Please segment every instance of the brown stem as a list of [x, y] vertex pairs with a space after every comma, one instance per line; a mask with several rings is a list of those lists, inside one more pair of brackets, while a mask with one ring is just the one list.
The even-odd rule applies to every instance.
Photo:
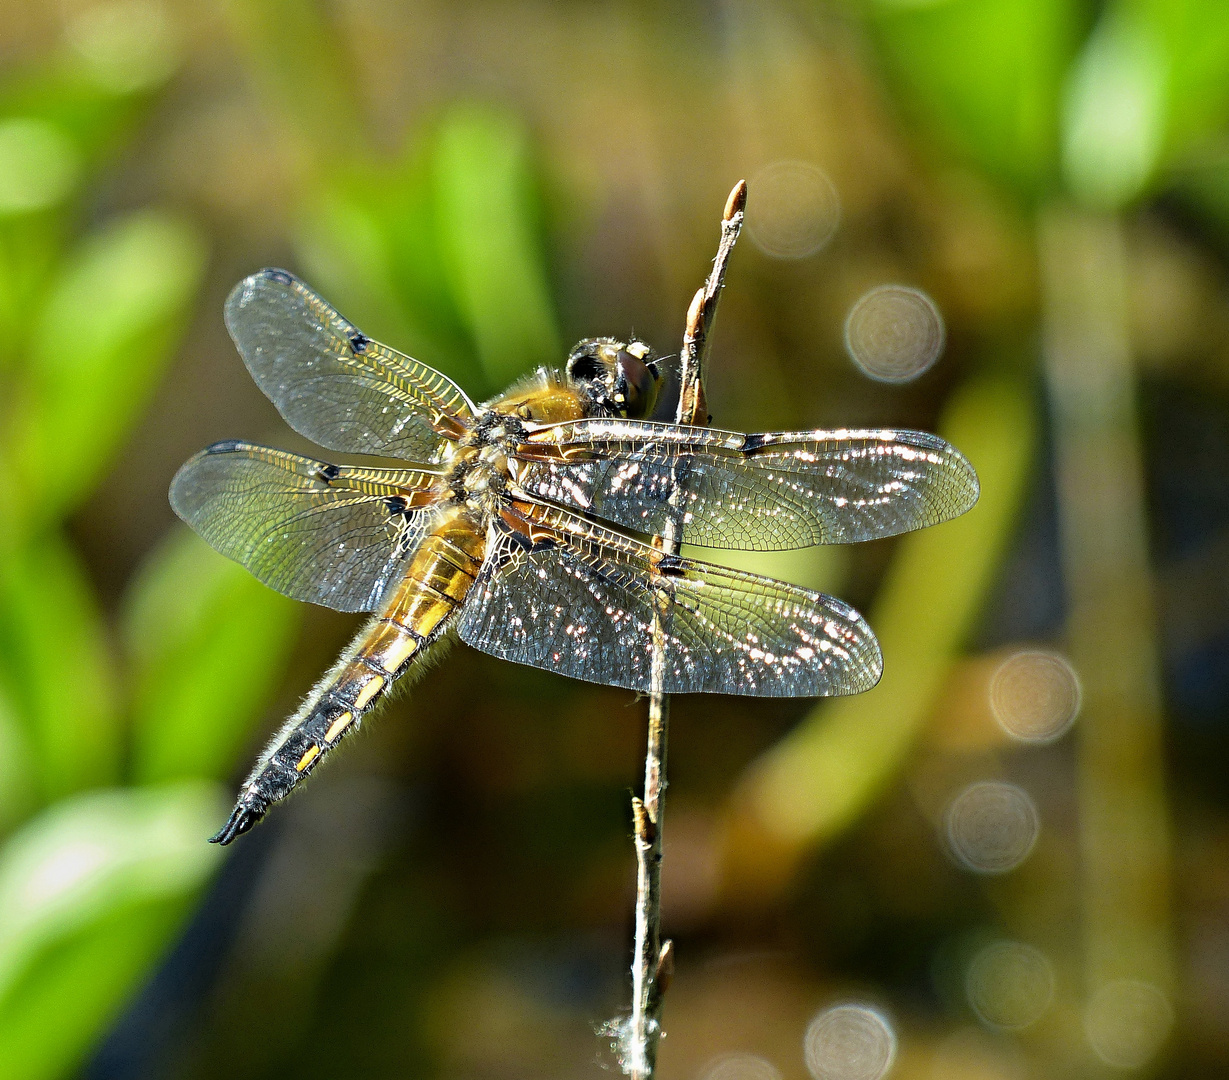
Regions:
[[[670, 596], [663, 592], [658, 594], [653, 629], [652, 677], [643, 799], [632, 798], [637, 868], [637, 890], [633, 966], [633, 1006], [625, 1047], [624, 1070], [636, 1080], [650, 1080], [655, 1075], [663, 1000], [673, 969], [673, 943], [661, 940], [660, 922], [662, 834], [666, 775], [669, 698], [663, 691], [665, 670], [664, 633], [670, 617]], [[706, 426], [709, 419], [703, 385], [703, 367], [728, 261], [742, 225], [747, 195], [746, 181], [740, 181], [730, 193], [723, 216], [718, 251], [706, 283], [696, 294], [689, 309], [680, 360], [680, 387], [676, 423]], [[672, 555], [678, 552], [681, 541], [680, 529], [672, 521], [654, 543]]]

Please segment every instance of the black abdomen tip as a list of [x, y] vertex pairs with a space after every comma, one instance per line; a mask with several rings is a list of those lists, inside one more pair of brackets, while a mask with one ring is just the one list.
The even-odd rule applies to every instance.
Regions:
[[209, 842], [223, 846], [230, 844], [235, 838], [251, 829], [263, 817], [263, 811], [257, 811], [240, 801], [235, 807], [226, 823], [219, 832], [210, 838]]

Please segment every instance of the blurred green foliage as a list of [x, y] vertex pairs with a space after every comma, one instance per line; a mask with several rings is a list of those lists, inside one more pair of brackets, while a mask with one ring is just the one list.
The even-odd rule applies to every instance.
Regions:
[[396, 341], [415, 355], [431, 356], [434, 366], [461, 380], [470, 394], [488, 397], [537, 365], [554, 361], [562, 352], [545, 269], [527, 132], [513, 116], [489, 107], [458, 105], [442, 113], [392, 164], [374, 160], [363, 168], [324, 177], [308, 198], [296, 236], [300, 254], [315, 283], [355, 320], [383, 339]]
[[[1197, 0], [1118, 2], [1097, 11], [1077, 0], [947, 0], [933, 5], [874, 0], [867, 5], [868, 23], [919, 141], [938, 160], [954, 152], [981, 170], [1028, 212], [1067, 197], [1095, 211], [1118, 210], [1180, 175], [1184, 157], [1222, 128], [1229, 104], [1229, 8]], [[754, 766], [730, 806], [731, 873], [750, 894], [780, 890], [804, 854], [854, 823], [902, 765], [922, 726], [940, 702], [945, 674], [962, 650], [1026, 491], [1033, 438], [1022, 386], [1013, 390], [997, 387], [976, 409], [963, 408], [964, 426], [948, 436], [968, 452], [987, 486], [978, 509], [939, 533], [907, 537], [880, 586], [879, 603], [870, 613], [886, 653], [905, 655], [869, 695], [818, 705], [809, 718]], [[980, 390], [974, 382], [957, 393], [952, 408]], [[1011, 351], [999, 347], [992, 363], [1008, 364]]]
[[216, 864], [216, 853], [202, 842], [202, 832], [224, 807], [215, 784], [198, 780], [169, 786], [100, 789], [66, 798], [39, 814], [8, 839], [0, 853], [0, 898], [6, 917], [0, 932], [0, 1059], [12, 1077], [53, 1077], [70, 1072], [160, 952], [185, 912], [189, 901]]
[[[25, 72], [0, 93], [0, 358], [13, 386], [0, 427], [0, 811], [0, 1056], [7, 1077], [48, 1078], [70, 1073], [160, 955], [221, 855], [203, 842], [225, 814], [226, 793], [218, 782], [233, 773], [277, 684], [299, 624], [300, 609], [178, 528], [154, 551], [126, 589], [116, 629], [111, 626], [64, 528], [110, 470], [164, 374], [192, 312], [208, 258], [201, 230], [181, 215], [154, 208], [111, 215], [82, 232], [82, 200], [96, 171], [133, 136], [161, 77], [116, 83], [58, 56], [42, 70]], [[497, 388], [561, 351], [539, 242], [527, 132], [507, 114], [477, 106], [450, 111], [401, 157], [306, 185], [299, 234], [304, 261], [331, 295], [389, 337], [439, 359], [479, 392]], [[270, 35], [304, 72], [303, 48], [328, 48], [307, 19], [297, 40]], [[286, 13], [264, 12], [279, 27]], [[242, 17], [260, 20], [255, 4]]]
[[297, 605], [259, 586], [239, 564], [207, 556], [200, 542], [187, 530], [176, 530], [152, 557], [129, 590], [119, 629], [128, 659], [131, 690], [131, 768], [134, 779], [147, 784], [200, 776], [226, 777], [250, 739], [254, 705], [268, 701], [275, 687], [297, 627]]
[[[160, 24], [109, 22], [106, 14], [75, 26], [77, 47], [11, 76], [0, 90], [0, 368], [12, 388], [0, 406], [0, 912], [0, 1060], [15, 1078], [68, 1076], [162, 953], [218, 861], [204, 841], [226, 809], [223, 781], [239, 767], [295, 640], [301, 611], [180, 529], [168, 536], [129, 583], [113, 625], [65, 526], [105, 479], [167, 370], [196, 305], [209, 255], [201, 226], [164, 208], [100, 212], [96, 196], [106, 169], [134, 141], [177, 57], [176, 36]], [[514, 111], [464, 100], [419, 116], [407, 136], [380, 148], [367, 133], [352, 68], [320, 5], [275, 0], [226, 4], [236, 41], [299, 151], [288, 229], [300, 264], [315, 285], [367, 331], [434, 362], [479, 397], [563, 353], [546, 262], [535, 158], [527, 125]], [[1229, 7], [1217, 0], [951, 0], [929, 4], [867, 0], [859, 8], [919, 143], [939, 162], [954, 153], [1011, 192], [1028, 213], [1054, 197], [1071, 197], [1093, 209], [1121, 209], [1156, 191], [1173, 188], [1229, 232], [1229, 167], [1216, 141], [1229, 113]], [[760, 767], [778, 769], [771, 796], [795, 803], [808, 844], [850, 824], [901, 765], [965, 636], [1021, 499], [1033, 433], [1025, 388], [972, 380], [954, 396], [951, 435], [997, 485], [975, 518], [901, 544], [886, 575], [877, 625], [897, 666], [880, 693], [819, 710]], [[997, 354], [981, 357], [982, 367], [1017, 365]]]
[[1079, 0], [961, 0], [923, 5], [871, 0], [871, 21], [904, 105], [921, 122], [920, 133], [943, 141], [1032, 201], [1066, 189], [1083, 203], [1100, 208], [1122, 207], [1173, 176], [1164, 170], [1178, 165], [1220, 131], [1229, 113], [1229, 8], [1215, 0], [1117, 0], [1099, 7]]
[[901, 85], [900, 101], [922, 122], [922, 132], [936, 134], [947, 144], [1024, 193], [1037, 193], [1056, 183], [1062, 85], [1088, 16], [1086, 5], [1068, 0], [958, 0], [932, 5], [897, 4], [884, 1], [870, 4], [873, 25], [886, 63]]
[[206, 263], [205, 239], [192, 222], [157, 208], [114, 214], [83, 230], [83, 197], [95, 172], [132, 134], [154, 88], [129, 61], [108, 69], [106, 48], [134, 47], [142, 26], [94, 26], [99, 48], [82, 57], [55, 56], [43, 70], [24, 72], [0, 92], [0, 359], [10, 391], [0, 408], [0, 901], [0, 1056], [6, 1077], [59, 1077], [72, 1071], [161, 953], [217, 861], [218, 853], [203, 842], [226, 808], [221, 785], [269, 695], [276, 670], [257, 669], [257, 639], [276, 665], [296, 632], [294, 608], [182, 533], [153, 554], [125, 597], [123, 656], [64, 525], [110, 470], [167, 368], [193, 309]]

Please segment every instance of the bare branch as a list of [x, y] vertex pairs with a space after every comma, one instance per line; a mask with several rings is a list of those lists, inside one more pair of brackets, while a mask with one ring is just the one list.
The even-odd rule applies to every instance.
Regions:
[[712, 269], [704, 285], [696, 294], [689, 309], [680, 360], [681, 364], [679, 403], [675, 422], [706, 426], [710, 419], [703, 387], [703, 366], [707, 356], [709, 335], [714, 321], [728, 262], [743, 223], [747, 196], [746, 181], [739, 181], [729, 195], [723, 215], [719, 245]]
[[[669, 707], [669, 698], [664, 692], [664, 629], [669, 619], [670, 598], [664, 593], [658, 595], [653, 627], [652, 688], [650, 695], [643, 800], [634, 797], [632, 803], [638, 873], [633, 966], [633, 1001], [624, 1054], [624, 1071], [637, 1080], [650, 1080], [655, 1075], [664, 995], [673, 973], [673, 942], [661, 940], [660, 909], [662, 838]], [[740, 181], [730, 193], [723, 215], [718, 251], [706, 283], [696, 294], [689, 309], [681, 353], [680, 386], [676, 423], [706, 425], [710, 421], [703, 384], [703, 368], [728, 261], [742, 225], [747, 195], [746, 181]], [[682, 537], [672, 523], [657, 543], [668, 553], [677, 554]]]

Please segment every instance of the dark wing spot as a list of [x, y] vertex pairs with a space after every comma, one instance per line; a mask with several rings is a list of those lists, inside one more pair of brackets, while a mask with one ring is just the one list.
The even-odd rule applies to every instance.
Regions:
[[266, 268], [260, 272], [265, 277], [283, 284], [292, 284], [295, 280], [291, 274], [279, 268]]
[[221, 454], [235, 452], [241, 449], [245, 444], [238, 440], [223, 440], [214, 443], [205, 449], [204, 454]]
[[351, 347], [356, 354], [361, 354], [365, 352], [368, 346], [369, 340], [366, 336], [359, 332], [356, 332], [349, 337]]
[[339, 467], [333, 464], [325, 463], [321, 463], [315, 474], [316, 479], [327, 484], [337, 478], [340, 472]]
[[405, 497], [400, 495], [385, 497], [383, 501], [390, 514], [391, 515], [405, 514], [407, 508], [407, 501]]
[[765, 437], [761, 434], [749, 434], [744, 437], [743, 443], [740, 449], [742, 453], [754, 453], [755, 451], [763, 448], [765, 444]]

